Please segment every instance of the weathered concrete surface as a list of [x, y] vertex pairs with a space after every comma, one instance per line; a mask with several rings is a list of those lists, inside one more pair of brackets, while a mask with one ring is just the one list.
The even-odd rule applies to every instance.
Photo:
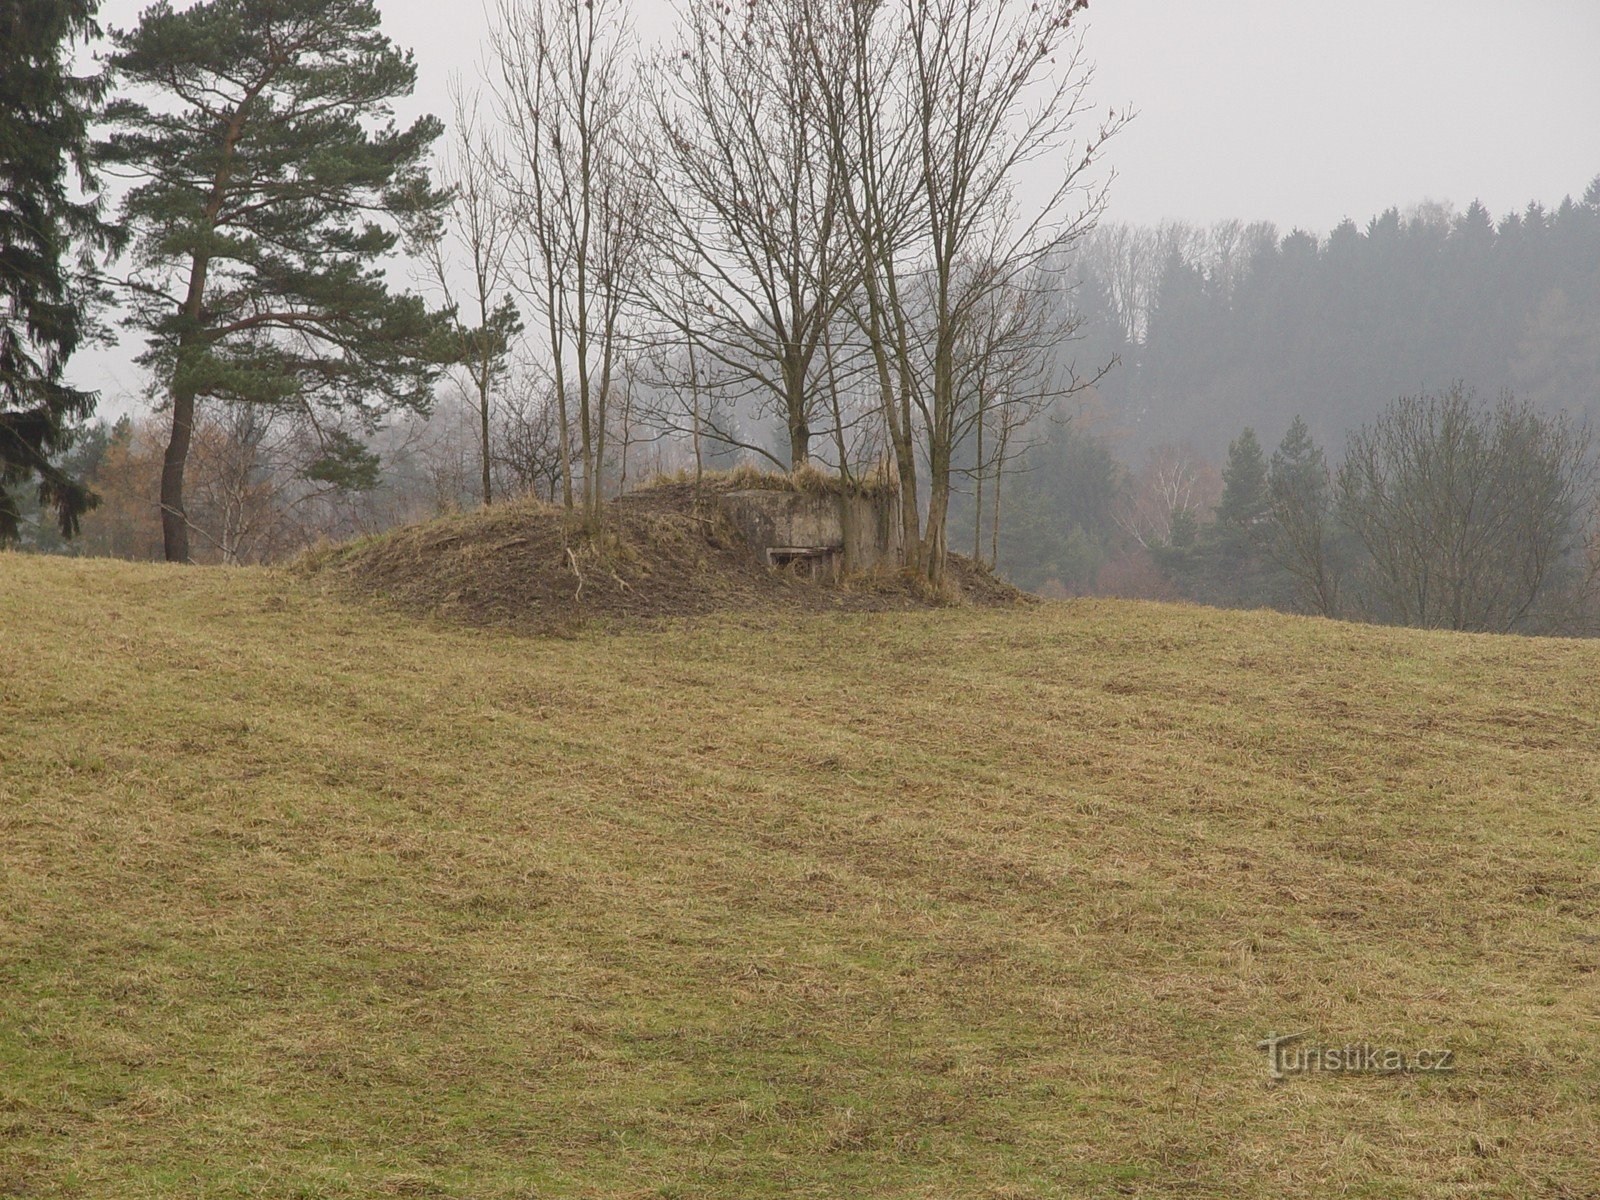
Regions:
[[835, 578], [844, 573], [862, 573], [904, 564], [901, 531], [893, 498], [819, 494], [777, 490], [751, 489], [724, 493], [719, 501], [723, 511], [743, 536], [755, 557], [764, 564], [781, 566], [790, 563], [814, 576]]

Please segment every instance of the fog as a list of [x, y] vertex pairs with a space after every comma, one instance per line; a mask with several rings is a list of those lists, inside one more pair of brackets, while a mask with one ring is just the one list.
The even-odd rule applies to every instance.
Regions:
[[[1592, 130], [1600, 125], [1600, 6], [1586, 0], [1546, 0], [1512, 7], [1487, 0], [1213, 0], [1095, 0], [1087, 11], [1088, 48], [1099, 77], [1094, 91], [1104, 104], [1133, 105], [1140, 115], [1110, 156], [1118, 174], [1109, 216], [1122, 221], [1262, 219], [1326, 232], [1345, 216], [1363, 219], [1402, 199], [1483, 200], [1496, 213], [1538, 196], [1550, 202], [1584, 187], [1596, 171]], [[418, 108], [446, 114], [448, 77], [476, 75], [489, 18], [478, 4], [443, 5], [430, 0], [379, 0], [396, 42], [414, 49], [420, 68]], [[637, 0], [634, 11], [641, 42], [657, 42], [671, 28], [673, 5], [662, 0]], [[144, 6], [136, 0], [108, 0], [101, 13], [105, 24], [126, 27]]]
[[1600, 7], [1584, 0], [1548, 0], [1514, 7], [1477, 0], [1355, 0], [1351, 3], [1232, 0], [1200, 5], [1164, 0], [1092, 4], [1091, 37], [1103, 92], [1132, 102], [1142, 114], [1112, 155], [1119, 173], [1110, 215], [1124, 221], [1263, 219], [1325, 233], [1346, 216], [1362, 221], [1390, 205], [1432, 198], [1464, 204], [1478, 198], [1496, 215], [1538, 196], [1550, 203], [1584, 188], [1597, 169], [1592, 140], [1579, 133], [1600, 121], [1600, 73], [1593, 68], [1600, 41]]
[[[1551, 204], [1584, 188], [1598, 169], [1589, 132], [1600, 126], [1600, 76], [1593, 63], [1600, 46], [1600, 7], [1586, 0], [1546, 0], [1514, 9], [1484, 0], [1362, 0], [1287, 4], [1277, 0], [1221, 0], [1200, 6], [1187, 0], [1097, 0], [1088, 11], [1086, 48], [1097, 72], [1092, 94], [1098, 105], [1132, 106], [1139, 114], [1108, 153], [1113, 179], [1107, 219], [1137, 224], [1259, 219], [1325, 234], [1346, 216], [1363, 221], [1390, 206], [1434, 199], [1463, 205], [1478, 198], [1497, 216], [1537, 198]], [[415, 110], [447, 114], [449, 79], [478, 75], [490, 10], [474, 4], [442, 5], [430, 0], [380, 0], [392, 37], [415, 51], [420, 75]], [[124, 412], [134, 405], [141, 382], [131, 346], [83, 352], [74, 366], [86, 385], [103, 389], [103, 413]], [[640, 0], [633, 9], [641, 42], [649, 46], [667, 36], [675, 8], [662, 0]], [[104, 25], [129, 26], [143, 6], [138, 0], [108, 0], [101, 13]]]

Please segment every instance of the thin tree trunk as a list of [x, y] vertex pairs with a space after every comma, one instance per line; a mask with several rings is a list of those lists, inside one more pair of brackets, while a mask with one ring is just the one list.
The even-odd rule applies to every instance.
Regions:
[[160, 492], [165, 561], [180, 563], [190, 563], [189, 529], [183, 498], [186, 464], [192, 441], [196, 404], [196, 392], [192, 384], [176, 382], [183, 379], [187, 362], [195, 347], [197, 327], [202, 313], [209, 258], [204, 256], [193, 259], [186, 295], [180, 312], [186, 326], [179, 335], [175, 383], [172, 389], [172, 430], [164, 456]]
[[[564, 343], [560, 330], [561, 315], [558, 306], [559, 282], [554, 271], [550, 269], [547, 284], [547, 316], [553, 360], [553, 370], [559, 414], [558, 430], [563, 506], [569, 513], [574, 507], [569, 421], [564, 364], [562, 358]], [[547, 271], [551, 259], [547, 256]]]
[[928, 581], [935, 585], [942, 583], [948, 553], [947, 534], [949, 493], [949, 468], [947, 447], [930, 447], [930, 481], [929, 504], [922, 542], [922, 559], [921, 566]]
[[690, 374], [690, 388], [693, 413], [692, 428], [692, 440], [695, 463], [695, 481], [697, 488], [703, 483], [703, 461], [701, 435], [700, 387], [693, 340], [688, 343], [688, 362]]
[[481, 478], [483, 503], [486, 508], [492, 503], [491, 454], [490, 439], [490, 403], [493, 372], [493, 359], [490, 337], [489, 287], [484, 272], [481, 253], [474, 253], [477, 264], [477, 288], [480, 337], [480, 357], [475, 375], [479, 396], [481, 447]]
[[631, 441], [632, 383], [623, 393], [621, 434], [622, 438], [618, 495], [626, 493], [629, 467], [628, 463]]
[[886, 299], [874, 273], [869, 268], [864, 278], [867, 295], [868, 336], [873, 352], [884, 418], [895, 460], [899, 491], [904, 567], [913, 572], [919, 570], [921, 561], [921, 530], [918, 506], [915, 454], [911, 420], [910, 380], [902, 357], [900, 364], [900, 395], [896, 394], [884, 339], [883, 325], [887, 318]]
[[983, 438], [985, 425], [983, 403], [983, 393], [980, 389], [979, 400], [980, 408], [976, 423], [975, 484], [974, 515], [974, 560], [982, 565], [982, 542], [984, 462], [983, 457]]
[[593, 227], [592, 212], [593, 169], [588, 110], [586, 106], [590, 64], [584, 55], [579, 83], [579, 135], [580, 143], [579, 223], [576, 233], [575, 291], [576, 313], [575, 346], [580, 398], [580, 431], [584, 473], [583, 494], [583, 527], [588, 532], [594, 532], [598, 513], [598, 485], [591, 415], [592, 411], [589, 314], [590, 292], [589, 257]]
[[1000, 444], [996, 462], [994, 486], [993, 509], [991, 525], [991, 549], [989, 565], [991, 569], [998, 570], [998, 552], [1001, 524], [1002, 475], [1010, 429], [1002, 413], [1002, 421], [1000, 431]]
[[786, 390], [787, 423], [790, 447], [790, 466], [792, 470], [809, 462], [809, 449], [810, 431], [805, 409], [804, 372], [798, 364], [789, 361], [784, 363], [784, 371]]
[[583, 358], [585, 351], [579, 350], [579, 403], [580, 449], [583, 473], [582, 494], [583, 522], [585, 529], [592, 529], [596, 508], [594, 498], [595, 471], [591, 409], [588, 381], [588, 371]]
[[600, 507], [604, 498], [603, 478], [605, 457], [607, 446], [607, 421], [609, 405], [609, 387], [605, 380], [608, 371], [602, 371], [602, 384], [596, 398], [594, 418], [595, 424], [595, 483], [593, 491], [594, 516], [598, 522]]
[[608, 294], [603, 298], [602, 317], [605, 324], [601, 340], [601, 370], [599, 391], [596, 403], [597, 429], [595, 451], [595, 464], [596, 476], [593, 499], [595, 508], [594, 517], [598, 523], [600, 503], [603, 499], [603, 475], [607, 436], [609, 404], [616, 359], [616, 327], [618, 308], [614, 297]]
[[490, 449], [490, 397], [487, 376], [487, 365], [484, 369], [485, 375], [479, 382], [480, 403], [481, 461], [481, 479], [483, 504], [488, 507], [492, 502], [492, 491]]
[[833, 420], [833, 431], [840, 479], [848, 482], [852, 476], [844, 427], [835, 359], [831, 337], [824, 331], [823, 338], [823, 347], [826, 358], [829, 393], [830, 409]]
[[[934, 365], [933, 417], [928, 431], [929, 505], [922, 543], [922, 560], [920, 565], [928, 581], [935, 585], [942, 583], [948, 550], [947, 527], [952, 451], [952, 434], [954, 415], [954, 353], [946, 334], [941, 332]], [[941, 299], [941, 329], [950, 326], [946, 302]]]
[[915, 448], [908, 432], [902, 432], [891, 426], [890, 436], [895, 455], [899, 484], [903, 546], [906, 567], [913, 571], [920, 571], [922, 560], [921, 527], [918, 506]]

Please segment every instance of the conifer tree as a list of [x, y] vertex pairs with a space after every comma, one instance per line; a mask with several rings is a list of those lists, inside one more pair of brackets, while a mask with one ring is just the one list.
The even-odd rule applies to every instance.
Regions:
[[1228, 604], [1269, 604], [1275, 597], [1265, 554], [1271, 510], [1267, 462], [1254, 429], [1247, 427], [1230, 445], [1222, 473], [1223, 491], [1215, 513], [1216, 520], [1206, 531], [1203, 546], [1211, 576], [1211, 594]]
[[1175, 521], [1169, 544], [1156, 554], [1157, 563], [1186, 593], [1203, 601], [1231, 605], [1267, 602], [1263, 554], [1271, 508], [1266, 460], [1253, 429], [1248, 428], [1230, 444], [1223, 472], [1224, 489], [1211, 522], [1200, 528], [1190, 519], [1181, 530]]
[[64, 366], [86, 334], [93, 290], [77, 259], [114, 241], [93, 200], [74, 199], [71, 182], [94, 192], [89, 124], [100, 90], [99, 80], [75, 77], [70, 69], [73, 44], [96, 35], [93, 0], [9, 0], [0, 10], [0, 543], [17, 538], [20, 511], [16, 487], [36, 482], [39, 506], [52, 512], [63, 536], [70, 536], [93, 499], [88, 489], [56, 461], [70, 444], [74, 424], [92, 413], [97, 395], [66, 383]]
[[199, 400], [339, 408], [369, 417], [395, 406], [425, 409], [444, 356], [443, 314], [429, 312], [420, 297], [390, 291], [382, 270], [407, 221], [435, 216], [446, 200], [431, 184], [424, 160], [443, 126], [430, 116], [398, 129], [391, 105], [414, 90], [415, 63], [382, 33], [374, 0], [205, 0], [179, 12], [163, 0], [145, 11], [135, 29], [114, 32], [110, 70], [124, 96], [107, 108], [113, 131], [105, 157], [137, 180], [121, 211], [137, 236], [133, 323], [149, 332], [149, 348], [142, 357], [171, 412], [172, 430], [161, 481], [164, 547], [170, 562], [190, 558], [182, 482]]
[[1292, 600], [1299, 608], [1326, 616], [1336, 616], [1339, 608], [1339, 575], [1336, 538], [1331, 519], [1331, 477], [1323, 451], [1316, 445], [1303, 418], [1297, 415], [1271, 459], [1269, 478], [1271, 513], [1267, 546], [1269, 556], [1292, 579]]
[[1252, 428], [1246, 428], [1229, 446], [1227, 459], [1222, 472], [1224, 487], [1216, 512], [1218, 523], [1245, 544], [1255, 540], [1270, 510], [1267, 463], [1259, 442]]

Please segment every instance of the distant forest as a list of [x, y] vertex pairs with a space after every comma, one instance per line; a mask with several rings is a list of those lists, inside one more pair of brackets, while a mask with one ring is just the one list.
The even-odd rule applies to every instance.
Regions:
[[1283, 236], [1272, 224], [1227, 223], [1204, 229], [1175, 223], [1155, 229], [1102, 225], [1080, 248], [1080, 308], [1085, 324], [1079, 366], [1115, 356], [1120, 362], [1098, 390], [1125, 454], [1135, 456], [1166, 440], [1188, 440], [1204, 455], [1217, 458], [1243, 427], [1252, 425], [1263, 442], [1276, 443], [1298, 414], [1319, 441], [1336, 443], [1398, 396], [1447, 387], [1458, 380], [1490, 396], [1509, 389], [1530, 402], [1593, 417], [1600, 409], [1600, 182], [1598, 178], [1580, 200], [1567, 199], [1553, 210], [1536, 203], [1496, 221], [1480, 202], [1459, 212], [1439, 203], [1388, 211], [1360, 226], [1348, 219], [1322, 239], [1300, 229]]
[[[1351, 435], [1379, 420], [1400, 398], [1446, 394], [1459, 383], [1487, 409], [1509, 392], [1541, 414], [1568, 414], [1579, 428], [1600, 418], [1600, 182], [1598, 178], [1583, 196], [1550, 209], [1538, 203], [1496, 220], [1480, 202], [1459, 210], [1435, 202], [1388, 211], [1361, 226], [1348, 219], [1324, 238], [1299, 230], [1284, 235], [1271, 223], [1098, 227], [1077, 250], [1079, 336], [1069, 354], [1080, 377], [1114, 361], [1103, 378], [1032, 429], [1035, 439], [1006, 488], [996, 541], [992, 511], [978, 528], [970, 501], [962, 507], [968, 538], [951, 543], [971, 553], [981, 540], [1002, 571], [1022, 585], [1046, 591], [1207, 598], [1171, 563], [1172, 526], [1212, 522], [1223, 497], [1226, 452], [1247, 428], [1269, 455], [1296, 422], [1328, 464], [1330, 487]], [[1282, 604], [1282, 596], [1266, 594], [1232, 601]]]

